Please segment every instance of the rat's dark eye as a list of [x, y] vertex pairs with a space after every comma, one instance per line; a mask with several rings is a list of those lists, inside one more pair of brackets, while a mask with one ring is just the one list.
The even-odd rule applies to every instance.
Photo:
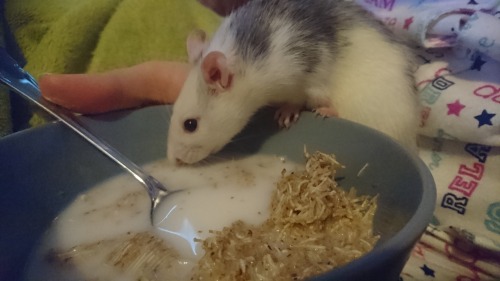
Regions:
[[196, 131], [197, 127], [197, 120], [195, 119], [187, 119], [184, 123], [184, 130], [191, 133], [195, 131]]

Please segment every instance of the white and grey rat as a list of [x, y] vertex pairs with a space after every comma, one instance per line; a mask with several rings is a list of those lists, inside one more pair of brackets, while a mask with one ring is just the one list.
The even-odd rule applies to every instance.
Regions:
[[244, 128], [256, 111], [265, 106], [279, 105], [276, 116], [282, 126], [288, 126], [297, 119], [300, 111], [305, 108], [312, 110], [325, 117], [338, 116], [372, 127], [391, 136], [407, 147], [416, 148], [416, 134], [418, 118], [417, 104], [412, 71], [411, 51], [395, 40], [387, 30], [369, 14], [351, 2], [335, 0], [250, 0], [226, 17], [210, 42], [203, 31], [193, 31], [187, 39], [188, 57], [193, 66], [174, 106], [168, 136], [167, 153], [170, 160], [186, 163], [195, 163], [220, 150], [238, 133]]

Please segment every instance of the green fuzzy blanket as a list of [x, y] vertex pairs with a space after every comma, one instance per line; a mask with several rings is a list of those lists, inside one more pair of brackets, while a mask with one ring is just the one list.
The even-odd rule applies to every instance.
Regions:
[[[220, 18], [195, 0], [29, 0], [5, 0], [5, 16], [10, 29], [27, 61], [25, 68], [36, 77], [44, 73], [93, 73], [136, 64], [150, 60], [179, 60], [186, 60], [185, 41], [189, 32], [197, 27], [212, 32], [220, 22]], [[32, 118], [32, 126], [44, 121], [40, 117]], [[0, 103], [6, 103], [3, 99]]]

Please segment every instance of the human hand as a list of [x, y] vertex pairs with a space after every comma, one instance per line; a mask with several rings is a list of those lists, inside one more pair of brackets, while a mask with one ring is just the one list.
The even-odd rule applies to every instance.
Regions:
[[118, 69], [100, 74], [46, 74], [41, 76], [38, 81], [43, 97], [52, 102], [76, 112], [87, 114], [94, 114], [155, 104], [172, 104], [177, 97], [187, 76], [190, 66], [184, 63], [152, 61], [127, 68]]
[[[43, 96], [47, 100], [76, 112], [87, 114], [96, 114], [115, 110], [131, 108], [155, 104], [172, 104], [176, 99], [189, 72], [189, 65], [181, 63], [152, 61], [127, 68], [118, 69], [100, 74], [46, 74], [40, 77], [38, 82]], [[211, 9], [220, 15], [225, 15], [250, 0], [197, 0], [202, 4]]]

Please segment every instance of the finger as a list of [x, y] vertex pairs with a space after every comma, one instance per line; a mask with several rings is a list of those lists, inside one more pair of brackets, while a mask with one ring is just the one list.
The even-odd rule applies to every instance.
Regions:
[[181, 63], [152, 61], [127, 68], [119, 69], [100, 74], [47, 74], [40, 77], [39, 83], [43, 97], [55, 103], [74, 111], [87, 114], [100, 113], [114, 110], [130, 108], [153, 104], [162, 104], [173, 103], [177, 97], [189, 71], [189, 65]]

